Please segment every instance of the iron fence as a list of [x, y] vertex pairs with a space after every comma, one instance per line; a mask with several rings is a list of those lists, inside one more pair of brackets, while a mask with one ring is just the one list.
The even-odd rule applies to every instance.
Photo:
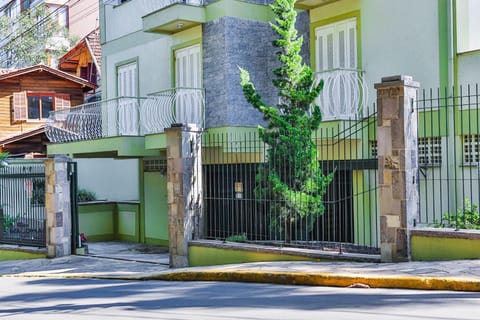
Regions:
[[43, 160], [9, 160], [8, 166], [0, 168], [0, 243], [5, 243], [29, 245], [45, 246], [45, 169]]
[[418, 150], [420, 173], [420, 215], [416, 224], [424, 226], [476, 229], [480, 229], [480, 221], [478, 209], [478, 204], [480, 200], [480, 186], [479, 182], [480, 168], [480, 132], [479, 87], [478, 85], [440, 90], [424, 90], [420, 93], [417, 105], [419, 111], [418, 138]]
[[[204, 133], [202, 143], [203, 178], [204, 188], [204, 238], [211, 239], [251, 242], [274, 245], [291, 246], [341, 250], [352, 250], [378, 254], [379, 240], [377, 193], [376, 123], [376, 114], [372, 113], [368, 118], [353, 118], [348, 121], [326, 124], [314, 133], [311, 140], [314, 144], [315, 162], [307, 173], [318, 184], [322, 183], [321, 178], [316, 177], [314, 170], [320, 169], [324, 177], [331, 174], [333, 179], [324, 190], [309, 186], [308, 191], [279, 195], [279, 190], [272, 190], [266, 181], [272, 172], [276, 172], [287, 185], [292, 186], [296, 184], [302, 174], [299, 170], [301, 160], [283, 160], [289, 156], [277, 154], [277, 150], [264, 143], [255, 129], [248, 133]], [[319, 195], [322, 199], [321, 203], [311, 200]], [[268, 161], [269, 157], [276, 157], [278, 161]]]

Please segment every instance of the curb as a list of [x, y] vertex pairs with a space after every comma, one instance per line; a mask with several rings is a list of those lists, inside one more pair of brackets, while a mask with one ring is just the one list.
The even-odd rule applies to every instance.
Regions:
[[389, 276], [361, 276], [350, 274], [315, 273], [297, 272], [285, 272], [237, 271], [207, 270], [209, 271], [180, 271], [154, 275], [144, 278], [148, 280], [191, 281], [218, 281], [272, 283], [290, 285], [301, 285], [322, 286], [345, 287], [353, 286], [358, 287], [385, 288], [432, 290], [467, 291], [480, 292], [480, 279], [474, 280], [466, 278], [454, 277], [426, 277], [404, 276], [393, 275]]
[[54, 278], [81, 278], [121, 280], [136, 280], [193, 281], [213, 281], [236, 282], [270, 283], [275, 284], [344, 287], [373, 288], [386, 288], [430, 290], [465, 291], [480, 292], [480, 279], [473, 279], [457, 277], [428, 277], [393, 275], [385, 276], [360, 276], [352, 274], [341, 274], [321, 273], [260, 271], [242, 270], [230, 271], [218, 270], [190, 271], [173, 271], [154, 274], [128, 275], [107, 275], [86, 273], [68, 274], [34, 273], [30, 273], [7, 275], [0, 275], [0, 277], [31, 277]]

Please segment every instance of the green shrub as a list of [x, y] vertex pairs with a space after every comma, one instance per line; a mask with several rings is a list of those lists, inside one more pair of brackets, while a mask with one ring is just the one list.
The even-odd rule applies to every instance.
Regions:
[[8, 232], [6, 231], [11, 227], [13, 227], [16, 223], [19, 217], [17, 216], [15, 216], [3, 215], [3, 228], [4, 232]]
[[435, 225], [437, 227], [453, 227], [457, 229], [475, 229], [480, 230], [480, 214], [478, 210], [478, 205], [471, 203], [470, 199], [465, 198], [463, 207], [457, 210], [456, 213], [447, 213], [442, 216], [442, 222]]
[[242, 233], [244, 234], [234, 235], [230, 236], [225, 239], [225, 241], [230, 242], [244, 242], [248, 240], [246, 233]]
[[93, 192], [86, 189], [79, 189], [77, 193], [77, 201], [80, 202], [84, 202], [93, 201], [97, 200], [96, 194]]

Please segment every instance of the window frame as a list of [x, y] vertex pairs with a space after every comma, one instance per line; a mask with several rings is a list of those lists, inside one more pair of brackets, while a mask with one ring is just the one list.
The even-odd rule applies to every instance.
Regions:
[[[37, 92], [27, 91], [27, 112], [26, 114], [27, 118], [27, 122], [45, 121], [46, 118], [43, 117], [42, 101], [41, 97], [51, 97], [52, 99], [52, 110], [49, 111], [54, 111], [56, 110], [55, 97], [56, 94], [53, 92]], [[30, 118], [29, 115], [30, 111], [30, 107], [29, 98], [31, 97], [38, 97], [39, 99], [38, 110], [39, 118]]]
[[462, 135], [462, 161], [464, 166], [468, 166], [477, 165], [480, 163], [480, 134], [470, 133], [472, 134], [466, 134]]
[[121, 97], [126, 95], [120, 94], [122, 90], [121, 89], [120, 79], [119, 78], [120, 74], [120, 70], [124, 68], [128, 68], [132, 66], [135, 66], [135, 73], [133, 77], [130, 79], [134, 79], [135, 83], [132, 85], [130, 85], [131, 89], [133, 88], [135, 91], [134, 97], [138, 97], [140, 93], [139, 80], [139, 62], [138, 58], [134, 58], [134, 59], [127, 60], [117, 64], [115, 66], [116, 88], [115, 86], [116, 92], [116, 97]]
[[[339, 69], [353, 69], [357, 70], [361, 69], [361, 58], [360, 54], [361, 50], [361, 41], [359, 33], [360, 27], [360, 17], [358, 11], [350, 14], [344, 15], [327, 20], [327, 21], [314, 24], [311, 29], [312, 38], [311, 38], [313, 50], [313, 60], [312, 58], [314, 72], [324, 72]], [[344, 43], [350, 46], [349, 27], [353, 25], [354, 29], [353, 42], [354, 48], [352, 57], [354, 58], [354, 67], [348, 66], [339, 67], [339, 53], [338, 44], [340, 43], [339, 34], [342, 30], [345, 32], [345, 38]], [[329, 34], [333, 34], [332, 43], [332, 66], [328, 68], [328, 56], [323, 58], [323, 60], [327, 60], [327, 66], [321, 69], [319, 65], [320, 57], [318, 38], [320, 33], [325, 30], [329, 30], [329, 29], [333, 31]], [[344, 54], [348, 53], [349, 50], [344, 46]], [[347, 65], [348, 61], [346, 58], [343, 65]], [[340, 28], [343, 24], [345, 28]], [[330, 32], [326, 32], [325, 35], [329, 33]]]
[[428, 167], [441, 166], [443, 159], [442, 148], [443, 150], [442, 141], [442, 136], [432, 136], [430, 137], [419, 137], [417, 142], [418, 146], [418, 162], [421, 167]]
[[[42, 106], [41, 97], [52, 97], [52, 111], [62, 110], [64, 109], [71, 108], [71, 98], [69, 94], [63, 93], [58, 93], [51, 91], [22, 91], [20, 92], [15, 92], [12, 96], [12, 123], [21, 123], [25, 122], [29, 123], [38, 122], [45, 122], [47, 118], [42, 116]], [[39, 97], [39, 103], [38, 110], [39, 118], [29, 118], [29, 97]]]
[[476, 52], [480, 51], [480, 41], [474, 45], [470, 43], [471, 38], [470, 35], [472, 34], [478, 37], [478, 33], [480, 33], [480, 22], [477, 21], [476, 29], [470, 32], [471, 23], [470, 25], [470, 20], [474, 20], [475, 16], [473, 16], [473, 9], [470, 9], [470, 4], [474, 3], [479, 6], [480, 6], [477, 2], [479, 0], [463, 0], [461, 1], [455, 1], [454, 13], [454, 17], [455, 21], [453, 26], [455, 35], [455, 50], [458, 55], [472, 52]]

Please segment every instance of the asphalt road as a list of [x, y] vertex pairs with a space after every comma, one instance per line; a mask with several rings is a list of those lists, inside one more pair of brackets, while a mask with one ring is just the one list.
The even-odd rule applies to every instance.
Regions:
[[405, 319], [479, 319], [480, 303], [480, 293], [379, 289], [341, 288], [294, 286], [244, 283], [209, 282], [120, 281], [112, 280], [27, 278], [18, 278], [0, 277], [0, 319], [47, 319], [51, 320], [102, 319], [200, 319], [204, 320], [235, 319], [261, 320], [272, 319], [376, 319], [380, 320]]

